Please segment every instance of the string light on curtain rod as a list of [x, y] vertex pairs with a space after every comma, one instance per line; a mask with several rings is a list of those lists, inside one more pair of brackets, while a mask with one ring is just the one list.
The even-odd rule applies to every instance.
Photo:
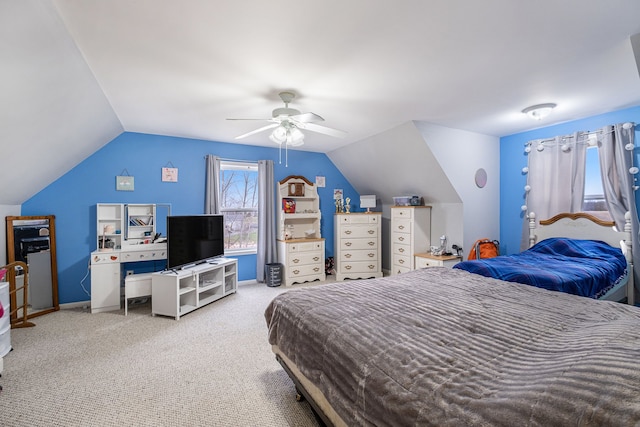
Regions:
[[522, 114], [523, 113], [527, 115], [531, 118], [535, 120], [541, 120], [548, 116], [551, 112], [558, 104], [552, 103], [545, 103], [543, 104], [539, 104], [528, 107], [522, 110]]

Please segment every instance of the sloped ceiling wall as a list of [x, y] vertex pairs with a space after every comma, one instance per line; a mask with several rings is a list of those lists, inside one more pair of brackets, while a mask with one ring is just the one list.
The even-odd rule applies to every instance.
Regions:
[[0, 104], [0, 151], [2, 155], [2, 166], [0, 170], [0, 205], [19, 205], [55, 180], [123, 131], [122, 126], [51, 2], [21, 0], [0, 2], [0, 51], [2, 59], [0, 70], [0, 92], [3, 100]]
[[[466, 251], [475, 240], [482, 237], [499, 238], [499, 192], [500, 188], [499, 138], [445, 127], [417, 121], [413, 121], [328, 153], [329, 157], [360, 194], [375, 194], [382, 205], [383, 217], [389, 217], [389, 208], [393, 203], [393, 196], [420, 195], [425, 198], [425, 203], [433, 206], [432, 215], [432, 244], [437, 244], [439, 235], [446, 234], [450, 244], [462, 245]], [[476, 186], [474, 178], [479, 167], [485, 169], [488, 175], [487, 184], [482, 188]]]
[[329, 157], [354, 187], [362, 194], [375, 194], [380, 204], [393, 205], [393, 196], [416, 195], [424, 196], [426, 205], [432, 202], [447, 203], [459, 203], [461, 200], [437, 160], [413, 122], [408, 122], [395, 128], [328, 153]]

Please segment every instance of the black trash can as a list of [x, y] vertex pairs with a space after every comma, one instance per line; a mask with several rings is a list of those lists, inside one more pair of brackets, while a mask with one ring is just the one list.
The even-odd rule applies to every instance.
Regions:
[[278, 263], [270, 263], [265, 265], [265, 281], [268, 287], [276, 287], [281, 285], [282, 281], [282, 277], [283, 265]]

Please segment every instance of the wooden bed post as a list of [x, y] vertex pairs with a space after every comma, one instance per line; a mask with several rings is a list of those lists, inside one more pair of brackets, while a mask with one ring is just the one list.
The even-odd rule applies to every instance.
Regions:
[[629, 279], [627, 283], [627, 303], [630, 305], [635, 305], [635, 298], [634, 275], [633, 255], [632, 248], [632, 237], [631, 214], [628, 210], [625, 214], [625, 220], [624, 231], [627, 235], [627, 238], [622, 243], [625, 247], [624, 254], [627, 260], [630, 271], [629, 274]]
[[528, 217], [529, 225], [529, 247], [532, 247], [536, 242], [536, 235], [534, 229], [535, 231], [536, 226], [535, 217], [535, 213], [531, 212]]

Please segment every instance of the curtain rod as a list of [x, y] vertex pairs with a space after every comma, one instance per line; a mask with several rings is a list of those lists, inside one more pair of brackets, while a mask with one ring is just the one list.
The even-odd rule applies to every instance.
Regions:
[[[230, 161], [246, 163], [257, 163], [260, 161], [258, 160], [245, 160], [247, 159], [242, 160], [238, 159], [224, 158], [213, 155], [212, 156], [216, 157], [220, 160], [225, 161]], [[205, 155], [204, 158], [206, 159], [208, 155]]]
[[[541, 139], [537, 139], [529, 141], [523, 144], [526, 146], [534, 143], [544, 143], [553, 141], [560, 136], [553, 137]], [[588, 136], [594, 134], [603, 134], [602, 130], [598, 130], [594, 131], [577, 131], [581, 134], [578, 136]], [[559, 137], [563, 139], [567, 139], [574, 138], [574, 135], [570, 134], [571, 135], [566, 135]], [[635, 127], [635, 122], [624, 122], [627, 123], [631, 123]], [[609, 133], [608, 131], [607, 134], [615, 132], [612, 129]]]

